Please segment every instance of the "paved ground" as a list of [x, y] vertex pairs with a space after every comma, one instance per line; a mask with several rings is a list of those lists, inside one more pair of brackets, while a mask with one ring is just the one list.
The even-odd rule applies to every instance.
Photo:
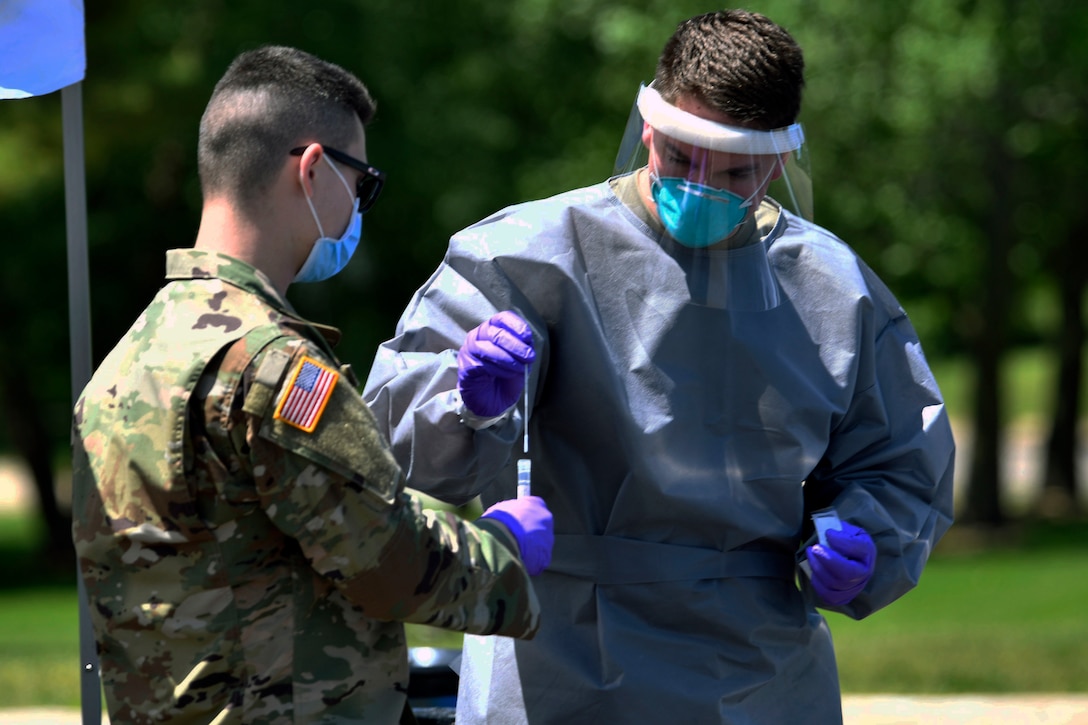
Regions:
[[[924, 697], [873, 695], [869, 696], [849, 696], [844, 699], [844, 725], [1036, 725], [1088, 725], [1088, 694], [1069, 696], [1064, 695]], [[5, 725], [81, 725], [81, 714], [75, 710], [50, 709], [0, 711], [0, 721]], [[104, 725], [109, 719], [103, 718]]]
[[844, 725], [1033, 725], [1040, 722], [1049, 725], [1088, 725], [1088, 694], [1070, 696], [1058, 695], [972, 696], [938, 697], [868, 695], [844, 697]]

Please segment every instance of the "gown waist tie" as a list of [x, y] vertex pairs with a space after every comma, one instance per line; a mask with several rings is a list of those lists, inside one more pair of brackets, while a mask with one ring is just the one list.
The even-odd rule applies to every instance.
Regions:
[[602, 585], [630, 584], [744, 577], [777, 578], [794, 581], [796, 561], [793, 555], [777, 551], [747, 549], [721, 550], [653, 542], [610, 536], [556, 534], [549, 572], [590, 580]]

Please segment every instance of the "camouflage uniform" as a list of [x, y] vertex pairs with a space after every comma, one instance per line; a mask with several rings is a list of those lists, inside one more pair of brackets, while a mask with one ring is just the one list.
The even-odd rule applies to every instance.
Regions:
[[473, 526], [448, 513], [423, 510], [415, 492], [409, 492], [348, 366], [340, 367], [330, 348], [339, 332], [305, 323], [262, 273], [236, 259], [194, 250], [172, 250], [167, 257], [167, 283], [94, 375], [75, 407], [74, 539], [90, 600], [110, 717], [113, 722], [339, 722], [396, 723], [405, 708], [408, 671], [403, 621], [469, 632], [530, 638], [538, 627], [539, 607], [513, 539], [502, 526], [484, 519]]

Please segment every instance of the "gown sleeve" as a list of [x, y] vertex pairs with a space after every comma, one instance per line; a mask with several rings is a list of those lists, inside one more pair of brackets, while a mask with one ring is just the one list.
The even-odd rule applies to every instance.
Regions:
[[[874, 575], [863, 592], [846, 606], [828, 608], [859, 620], [890, 603], [917, 585], [933, 547], [953, 522], [953, 478], [955, 445], [945, 404], [910, 321], [878, 281], [871, 278], [877, 300], [883, 299], [891, 315], [864, 348], [869, 350], [859, 368], [856, 390], [850, 405], [832, 431], [825, 456], [804, 485], [808, 511], [832, 505], [839, 517], [865, 529], [873, 538], [878, 550]], [[807, 578], [801, 577], [802, 586], [812, 592]]]
[[[465, 504], [492, 485], [510, 478], [510, 491], [494, 498], [512, 498], [514, 479], [507, 474], [521, 440], [524, 409], [520, 404], [495, 424], [479, 428], [463, 408], [457, 388], [457, 353], [468, 332], [500, 310], [513, 309], [531, 324], [537, 357], [530, 383], [531, 388], [542, 363], [544, 325], [503, 274], [494, 271], [503, 262], [491, 260], [451, 265], [452, 246], [450, 254], [414, 297], [397, 324], [394, 337], [380, 345], [362, 395], [389, 438], [394, 457], [401, 463], [412, 486], [456, 506]], [[470, 279], [457, 271], [457, 266], [479, 269], [479, 265], [492, 265], [481, 273], [486, 280]]]

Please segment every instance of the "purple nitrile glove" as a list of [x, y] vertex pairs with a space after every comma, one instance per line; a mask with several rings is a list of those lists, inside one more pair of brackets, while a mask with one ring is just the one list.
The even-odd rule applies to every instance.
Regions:
[[485, 417], [499, 416], [516, 404], [524, 388], [526, 367], [535, 359], [532, 332], [528, 324], [514, 312], [504, 311], [498, 313], [468, 333], [465, 341], [458, 353], [458, 387], [462, 400], [469, 411], [478, 416]]
[[526, 496], [519, 498], [500, 501], [489, 508], [482, 514], [480, 518], [491, 518], [505, 525], [511, 532], [517, 541], [522, 559], [529, 574], [534, 576], [539, 574], [550, 564], [554, 542], [553, 518], [543, 499], [537, 496]]
[[806, 548], [811, 574], [811, 584], [817, 595], [827, 604], [834, 606], [845, 605], [856, 597], [864, 588], [873, 574], [876, 560], [876, 547], [871, 537], [865, 530], [842, 520], [840, 529], [828, 529], [825, 534], [827, 545], [815, 544]]

